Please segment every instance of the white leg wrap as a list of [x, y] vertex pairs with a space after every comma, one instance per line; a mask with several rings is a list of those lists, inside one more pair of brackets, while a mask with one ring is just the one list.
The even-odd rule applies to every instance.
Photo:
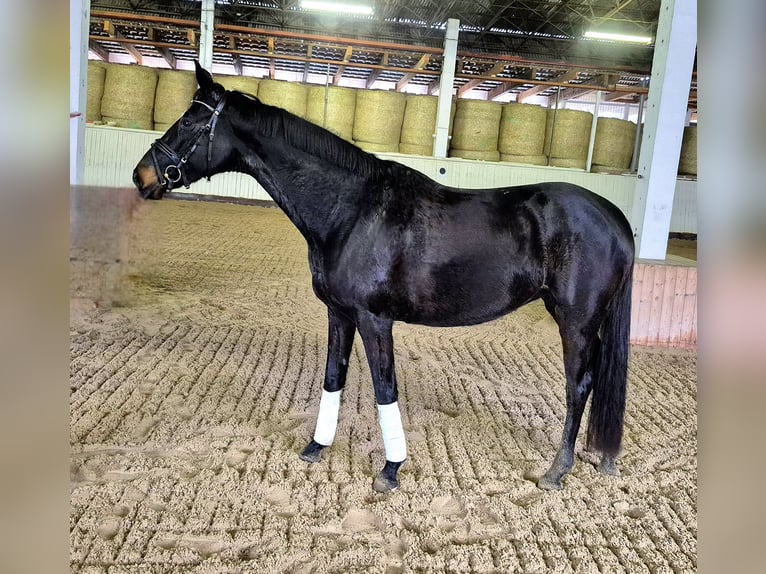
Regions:
[[337, 427], [340, 405], [340, 401], [341, 391], [329, 392], [323, 389], [319, 407], [319, 411], [314, 436], [314, 441], [324, 446], [330, 446], [333, 442]]
[[386, 405], [382, 405], [378, 404], [378, 414], [385, 451], [387, 461], [394, 462], [401, 462], [405, 460], [407, 456], [406, 441], [400, 413], [397, 402]]

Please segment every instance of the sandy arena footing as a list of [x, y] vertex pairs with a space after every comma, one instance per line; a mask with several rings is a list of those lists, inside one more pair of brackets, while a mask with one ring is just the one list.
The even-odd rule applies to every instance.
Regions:
[[541, 304], [534, 303], [498, 321], [476, 327], [439, 329], [397, 324], [394, 331], [401, 408], [410, 455], [399, 474], [401, 489], [386, 496], [374, 493], [370, 484], [384, 460], [371, 381], [358, 335], [352, 355], [335, 444], [318, 464], [305, 464], [297, 455], [312, 435], [320, 397], [326, 350], [326, 311], [312, 294], [304, 241], [278, 209], [251, 206], [167, 200], [142, 204], [131, 229], [130, 247], [115, 305], [103, 308], [82, 297], [71, 302], [71, 472], [70, 565], [74, 573], [400, 573], [696, 572], [697, 560], [696, 354], [690, 351], [632, 348], [624, 445], [619, 478], [600, 475], [579, 440], [574, 468], [561, 492], [541, 492], [533, 482], [549, 465], [559, 443], [565, 409], [564, 376], [557, 328]]

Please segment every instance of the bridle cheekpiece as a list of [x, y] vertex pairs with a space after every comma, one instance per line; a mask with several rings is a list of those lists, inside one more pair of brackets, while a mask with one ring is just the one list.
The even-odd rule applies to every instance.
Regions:
[[[190, 185], [183, 168], [189, 159], [196, 150], [203, 136], [208, 133], [207, 162], [205, 172], [205, 177], [210, 180], [209, 170], [216, 125], [221, 112], [225, 104], [225, 95], [215, 107], [196, 99], [191, 101], [207, 107], [212, 113], [211, 117], [200, 130], [183, 155], [177, 152], [159, 139], [152, 143], [151, 152], [154, 165], [160, 184], [166, 187], [167, 192], [171, 190], [180, 180], [187, 189]], [[158, 150], [170, 158], [171, 163], [161, 172], [156, 153]]]

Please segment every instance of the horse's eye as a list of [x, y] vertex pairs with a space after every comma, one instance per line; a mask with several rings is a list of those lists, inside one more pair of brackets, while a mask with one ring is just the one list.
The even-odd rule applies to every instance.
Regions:
[[181, 126], [184, 128], [188, 128], [192, 126], [192, 122], [188, 119], [185, 118], [181, 120]]

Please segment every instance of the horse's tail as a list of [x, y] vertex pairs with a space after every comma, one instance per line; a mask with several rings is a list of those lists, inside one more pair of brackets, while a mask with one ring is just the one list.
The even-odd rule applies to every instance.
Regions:
[[606, 317], [601, 327], [601, 344], [597, 369], [592, 391], [592, 397], [587, 434], [587, 448], [607, 455], [616, 456], [619, 452], [622, 439], [626, 397], [630, 331], [633, 261], [630, 261], [622, 283], [608, 305]]

